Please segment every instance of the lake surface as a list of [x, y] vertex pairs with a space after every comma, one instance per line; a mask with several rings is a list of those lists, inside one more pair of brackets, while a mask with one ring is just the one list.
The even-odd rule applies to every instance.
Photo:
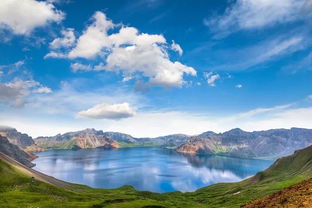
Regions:
[[196, 156], [179, 154], [173, 150], [151, 147], [142, 147], [140, 148], [126, 148], [110, 150], [92, 149], [85, 149], [76, 151], [70, 150], [51, 150], [44, 152], [38, 154], [39, 158], [33, 161], [36, 165], [34, 169], [62, 180], [75, 183], [84, 184], [92, 187], [101, 188], [116, 188], [125, 185], [131, 185], [138, 190], [143, 190], [156, 192], [187, 191], [192, 191], [205, 186], [220, 182], [232, 182], [239, 181], [256, 173], [267, 168], [274, 161], [263, 160], [245, 159], [217, 156]]

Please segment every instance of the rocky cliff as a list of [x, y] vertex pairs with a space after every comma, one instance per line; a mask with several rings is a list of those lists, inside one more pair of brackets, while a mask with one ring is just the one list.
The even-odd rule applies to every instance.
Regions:
[[32, 138], [26, 134], [21, 133], [16, 130], [16, 129], [9, 127], [0, 126], [0, 135], [7, 138], [10, 142], [11, 143], [16, 145], [23, 149], [27, 148], [27, 147], [35, 144]]
[[35, 165], [29, 161], [33, 160], [37, 157], [34, 154], [26, 152], [20, 149], [18, 146], [11, 143], [9, 141], [7, 138], [0, 135], [0, 152], [13, 158], [17, 161], [27, 166], [28, 167], [32, 167]]

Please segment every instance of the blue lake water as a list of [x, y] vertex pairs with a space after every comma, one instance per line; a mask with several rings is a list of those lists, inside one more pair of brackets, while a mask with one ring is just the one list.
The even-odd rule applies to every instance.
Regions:
[[116, 188], [125, 185], [131, 185], [138, 190], [143, 190], [156, 192], [160, 192], [183, 191], [181, 192], [193, 191], [199, 188], [216, 183], [223, 182], [232, 182], [239, 181], [255, 174], [271, 165], [273, 161], [263, 160], [245, 159], [217, 156], [204, 156], [184, 155], [168, 149], [149, 147], [143, 147], [141, 148], [126, 148], [110, 150], [92, 149], [74, 151], [70, 150], [52, 150], [44, 152], [38, 154], [39, 158], [34, 161], [36, 165], [34, 169], [62, 180], [75, 183], [84, 184], [92, 187], [101, 188]]

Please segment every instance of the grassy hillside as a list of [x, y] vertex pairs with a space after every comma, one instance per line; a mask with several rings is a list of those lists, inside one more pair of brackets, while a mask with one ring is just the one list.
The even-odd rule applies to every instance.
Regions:
[[183, 207], [187, 208], [196, 207], [212, 207], [210, 208], [225, 207], [230, 208], [238, 207], [249, 201], [271, 194], [291, 185], [312, 177], [312, 146], [303, 150], [297, 151], [294, 155], [277, 160], [269, 169], [259, 173], [253, 177], [238, 183], [227, 183], [217, 184], [200, 189], [196, 192], [186, 193], [175, 192], [173, 193], [159, 194], [148, 192], [137, 191], [128, 185], [118, 189], [95, 189], [80, 185], [66, 183], [32, 170], [0, 154], [0, 201], [1, 207], [80, 207], [88, 207], [97, 208], [102, 207], [121, 208], [125, 207], [130, 208], [144, 208]]

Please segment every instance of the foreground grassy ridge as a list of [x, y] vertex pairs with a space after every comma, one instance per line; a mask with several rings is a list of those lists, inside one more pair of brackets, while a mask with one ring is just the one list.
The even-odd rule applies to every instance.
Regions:
[[200, 189], [198, 191], [189, 193], [182, 193], [178, 192], [162, 194], [147, 192], [136, 191], [131, 186], [125, 186], [118, 189], [95, 189], [80, 185], [65, 183], [68, 185], [64, 188], [55, 186], [32, 178], [37, 176], [30, 175], [21, 169], [7, 162], [0, 160], [0, 208], [27, 207], [83, 207], [98, 208], [102, 207], [119, 208], [162, 208], [166, 207], [171, 208], [192, 208], [209, 207], [214, 208], [223, 207], [232, 208], [241, 206], [247, 202], [273, 193], [291, 185], [312, 177], [312, 146], [303, 150], [299, 151], [294, 155], [277, 160], [270, 168], [249, 179], [236, 183], [227, 183], [217, 184]]

